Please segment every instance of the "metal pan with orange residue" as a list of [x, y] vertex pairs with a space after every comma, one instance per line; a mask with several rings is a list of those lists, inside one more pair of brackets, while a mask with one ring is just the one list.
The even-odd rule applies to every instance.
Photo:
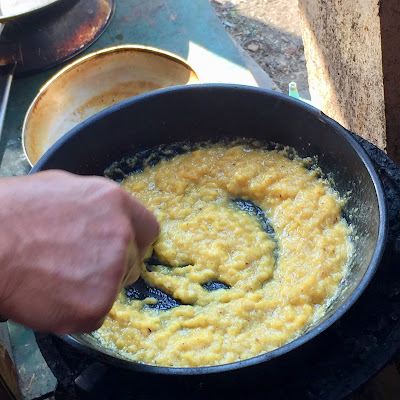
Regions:
[[77, 60], [60, 71], [43, 86], [29, 108], [23, 125], [22, 140], [25, 154], [31, 165], [35, 164], [48, 148], [67, 132], [80, 123], [96, 113], [112, 105], [131, 97], [158, 89], [173, 86], [195, 83], [199, 83], [198, 76], [185, 60], [171, 53], [154, 48], [136, 45], [122, 45], [104, 49], [90, 54]]

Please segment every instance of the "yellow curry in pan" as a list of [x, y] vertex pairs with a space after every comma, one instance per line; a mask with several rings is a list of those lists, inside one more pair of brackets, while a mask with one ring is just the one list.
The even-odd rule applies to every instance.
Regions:
[[[224, 364], [246, 359], [274, 350], [301, 335], [317, 318], [322, 316], [327, 303], [335, 296], [352, 252], [350, 237], [351, 230], [340, 214], [344, 202], [325, 180], [320, 178], [318, 171], [306, 168], [305, 161], [299, 158], [290, 159], [285, 151], [269, 151], [245, 145], [232, 145], [217, 144], [162, 161], [126, 178], [122, 184], [125, 189], [137, 197], [156, 215], [161, 227], [161, 233], [153, 249], [161, 263], [148, 270], [143, 264], [142, 277], [147, 284], [158, 288], [183, 304], [164, 311], [150, 306], [158, 300], [151, 298], [129, 301], [124, 292], [120, 294], [104, 324], [94, 335], [105, 345], [136, 361], [153, 365], [173, 367], [194, 367]], [[251, 201], [264, 215], [272, 229], [267, 230], [256, 214], [237, 206], [241, 202]], [[212, 291], [206, 286], [210, 283], [220, 283]]]

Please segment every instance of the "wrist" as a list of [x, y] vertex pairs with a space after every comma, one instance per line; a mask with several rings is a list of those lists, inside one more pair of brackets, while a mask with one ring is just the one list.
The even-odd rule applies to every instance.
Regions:
[[12, 201], [12, 185], [10, 185], [14, 178], [7, 178], [0, 181], [0, 221], [2, 221], [0, 228], [0, 323], [7, 319], [3, 317], [6, 314], [4, 309], [6, 301], [10, 296], [10, 279], [15, 273], [15, 259], [20, 241], [16, 234], [15, 229], [16, 222], [12, 218], [17, 214], [14, 208], [15, 202]]

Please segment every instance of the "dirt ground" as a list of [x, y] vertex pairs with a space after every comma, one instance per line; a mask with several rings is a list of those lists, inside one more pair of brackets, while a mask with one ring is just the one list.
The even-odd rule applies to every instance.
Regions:
[[309, 98], [307, 74], [303, 44], [301, 36], [301, 25], [297, 0], [210, 0], [218, 15], [228, 32], [268, 74], [283, 93], [288, 93], [288, 84], [292, 81], [296, 81], [301, 97]]

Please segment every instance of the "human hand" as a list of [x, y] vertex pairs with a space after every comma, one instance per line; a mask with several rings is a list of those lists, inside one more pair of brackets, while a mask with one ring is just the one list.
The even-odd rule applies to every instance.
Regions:
[[140, 264], [148, 247], [157, 237], [159, 228], [154, 216], [139, 202], [113, 182], [101, 177], [81, 177], [61, 171], [45, 171], [26, 177], [7, 178], [0, 180], [0, 314], [33, 329], [57, 333], [72, 333], [93, 331], [101, 326], [119, 291], [122, 287], [135, 281], [140, 276]]

